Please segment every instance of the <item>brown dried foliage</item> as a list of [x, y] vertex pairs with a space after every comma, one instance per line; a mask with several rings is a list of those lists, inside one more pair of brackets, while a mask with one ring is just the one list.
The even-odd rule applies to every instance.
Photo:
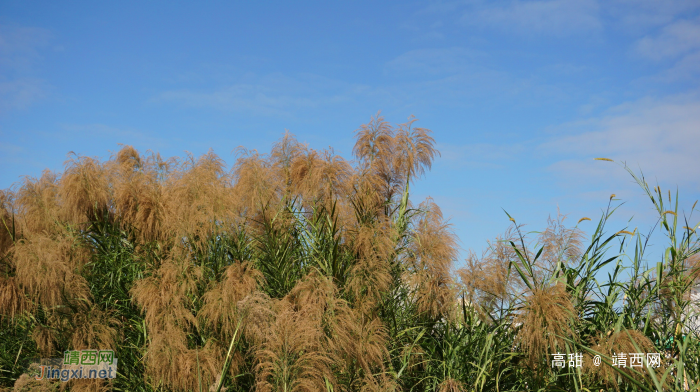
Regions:
[[165, 218], [168, 231], [178, 238], [186, 237], [189, 244], [196, 246], [202, 246], [217, 229], [217, 222], [224, 220], [228, 214], [230, 205], [229, 200], [231, 192], [230, 181], [224, 169], [224, 163], [214, 152], [210, 151], [197, 159], [191, 156], [183, 163], [181, 169], [173, 172], [170, 176], [165, 198], [166, 211]]
[[[135, 260], [151, 260], [153, 266], [131, 289], [132, 302], [143, 311], [149, 340], [144, 360], [149, 381], [177, 390], [195, 390], [199, 371], [205, 385], [214, 383], [219, 374], [229, 339], [233, 337], [239, 321], [242, 335], [251, 348], [249, 353], [235, 352], [230, 374], [236, 375], [247, 354], [253, 357], [258, 390], [272, 390], [283, 382], [292, 390], [324, 390], [326, 380], [340, 388], [335, 376], [354, 374], [353, 390], [396, 390], [397, 384], [385, 375], [384, 363], [388, 357], [386, 328], [376, 314], [383, 297], [395, 282], [390, 271], [396, 261], [397, 230], [393, 222], [398, 197], [405, 191], [409, 180], [421, 176], [437, 155], [429, 129], [413, 128], [414, 118], [394, 128], [377, 116], [359, 130], [354, 152], [359, 161], [357, 168], [330, 150], [316, 151], [300, 143], [288, 132], [269, 155], [243, 150], [229, 173], [221, 159], [212, 152], [197, 158], [163, 160], [158, 154], [142, 155], [131, 146], [123, 146], [108, 162], [72, 154], [60, 176], [47, 171], [38, 179], [26, 177], [16, 192], [0, 191], [0, 256], [3, 260], [0, 281], [0, 316], [13, 318], [42, 306], [48, 317], [31, 332], [42, 355], [52, 355], [64, 341], [74, 349], [116, 347], [121, 323], [108, 311], [94, 305], [82, 270], [93, 255], [92, 244], [77, 238], [91, 221], [104, 220], [119, 227], [136, 246]], [[225, 269], [220, 282], [203, 282], [204, 270], [194, 254], [205, 249], [210, 240], [231, 227], [245, 227], [249, 235], [261, 234], [260, 223], [269, 221], [286, 228], [292, 226], [293, 214], [279, 214], [289, 206], [306, 212], [333, 209], [343, 237], [343, 245], [356, 256], [341, 293], [330, 278], [314, 272], [301, 279], [284, 298], [274, 300], [259, 291], [263, 275], [249, 262], [236, 262]], [[437, 208], [432, 204], [424, 206], [431, 211], [416, 227], [412, 278], [420, 310], [434, 318], [445, 314], [453, 294], [450, 270], [455, 254], [455, 239]], [[103, 390], [108, 385], [84, 380], [71, 383], [74, 390]], [[203, 348], [194, 346], [188, 334], [212, 334]], [[12, 239], [7, 228], [14, 214], [17, 238]]]
[[[523, 268], [522, 263], [513, 248], [511, 241], [521, 253], [532, 260], [534, 254], [528, 247], [528, 240], [525, 236], [522, 242], [517, 232], [520, 227], [513, 226], [494, 241], [489, 243], [490, 247], [480, 258], [471, 252], [466, 260], [467, 266], [458, 272], [470, 303], [489, 311], [500, 305], [506, 308], [527, 288], [518, 275], [512, 264], [516, 264]], [[556, 219], [548, 219], [548, 228], [538, 236], [536, 246], [543, 247], [542, 254], [532, 268], [534, 276], [529, 278], [537, 285], [547, 285], [560, 262], [565, 266], [571, 267], [579, 262], [582, 254], [583, 232], [577, 228], [568, 228], [564, 226], [565, 216], [559, 213]]]
[[350, 206], [345, 197], [351, 192], [353, 170], [349, 163], [341, 157], [334, 154], [332, 150], [325, 150], [320, 153], [312, 149], [303, 149], [292, 163], [292, 181], [294, 192], [301, 197], [305, 207], [309, 208], [319, 205], [330, 211], [333, 202], [340, 202], [336, 206], [341, 217], [345, 218], [350, 215]]
[[30, 177], [25, 177], [22, 185], [17, 192], [16, 197], [16, 204], [19, 226], [22, 232], [27, 233], [54, 233], [61, 230], [59, 223], [63, 220], [65, 214], [63, 213], [58, 195], [59, 189], [56, 175], [46, 169], [38, 180]]
[[259, 283], [263, 278], [261, 273], [246, 262], [240, 263], [229, 265], [224, 272], [222, 281], [218, 283], [210, 290], [203, 295], [202, 299], [204, 303], [198, 314], [200, 318], [206, 321], [206, 325], [217, 330], [225, 340], [230, 340], [241, 317], [237, 308], [238, 303], [253, 293]]
[[73, 327], [72, 337], [71, 341], [73, 349], [78, 350], [82, 350], [97, 347], [101, 349], [116, 349], [115, 342], [117, 338], [117, 332], [118, 322], [116, 318], [110, 316], [109, 312], [101, 310], [95, 306], [91, 306], [87, 303], [81, 305], [79, 310], [72, 314], [71, 324]]
[[37, 380], [27, 374], [23, 374], [16, 380], [13, 389], [10, 391], [17, 392], [54, 392], [60, 390], [58, 383], [54, 382], [53, 383], [47, 379]]
[[49, 356], [55, 352], [56, 340], [57, 340], [56, 331], [50, 327], [46, 327], [42, 325], [37, 325], [32, 332], [32, 337], [37, 346], [40, 353], [45, 356]]
[[[253, 354], [255, 358], [256, 390], [261, 391], [285, 390], [294, 391], [308, 391], [322, 389], [325, 385], [325, 377], [332, 377], [330, 367], [333, 361], [322, 325], [324, 318], [324, 309], [327, 305], [328, 295], [334, 293], [327, 280], [311, 275], [300, 281], [286, 297], [280, 300], [259, 304], [255, 312], [264, 319], [264, 331], [252, 331], [253, 340], [258, 342]], [[275, 313], [273, 317], [264, 317], [271, 311]]]
[[323, 334], [315, 326], [313, 322], [304, 317], [303, 313], [295, 312], [287, 301], [282, 301], [277, 304], [277, 316], [268, 331], [267, 337], [255, 352], [256, 364], [256, 391], [273, 391], [277, 390], [296, 391], [311, 391], [322, 390], [325, 385], [324, 376], [331, 376], [330, 365], [332, 361], [327, 353], [323, 344]]
[[5, 317], [12, 319], [30, 309], [30, 305], [24, 293], [20, 288], [15, 277], [0, 277], [0, 318]]
[[172, 258], [164, 261], [158, 269], [150, 276], [137, 281], [132, 289], [132, 297], [134, 301], [145, 313], [145, 320], [150, 330], [159, 331], [177, 327], [189, 331], [197, 325], [197, 321], [190, 309], [190, 300], [187, 295], [194, 292], [197, 283], [201, 277], [201, 269], [197, 267], [188, 259]]
[[378, 303], [381, 297], [387, 290], [391, 282], [391, 278], [389, 261], [394, 251], [393, 229], [388, 222], [364, 224], [349, 233], [356, 257], [356, 261], [350, 273], [351, 275], [346, 289], [353, 294], [356, 306], [366, 312], [371, 312]]
[[13, 205], [13, 192], [0, 190], [0, 260], [5, 257], [14, 243], [13, 232], [16, 232]]
[[73, 154], [71, 158], [65, 162], [66, 168], [60, 180], [59, 196], [64, 205], [63, 207], [70, 221], [77, 223], [94, 220], [108, 211], [109, 202], [111, 198], [107, 170], [96, 158], [84, 157]]
[[379, 374], [375, 375], [368, 375], [358, 381], [359, 386], [351, 390], [358, 390], [362, 392], [396, 392], [401, 391], [401, 389], [394, 377], [384, 374]]
[[154, 154], [144, 159], [132, 146], [124, 146], [116, 155], [110, 163], [111, 171], [111, 178], [114, 195], [114, 205], [117, 214], [120, 218], [120, 222], [125, 229], [135, 229], [142, 241], [164, 241], [169, 236], [164, 226], [166, 210], [165, 199], [163, 194], [164, 182], [160, 177], [168, 173], [170, 166], [175, 165], [174, 161], [164, 162], [158, 154]]
[[113, 387], [109, 381], [102, 379], [73, 379], [66, 383], [66, 387], [69, 387], [71, 392], [106, 392], [113, 391]]
[[200, 376], [204, 386], [214, 382], [223, 362], [224, 349], [210, 341], [203, 348], [191, 349], [187, 347], [187, 336], [183, 329], [173, 325], [167, 325], [162, 329], [152, 332], [148, 350], [144, 358], [146, 365], [146, 375], [153, 380], [155, 384], [161, 383], [175, 390], [186, 391], [193, 391], [197, 389]]
[[467, 390], [464, 385], [460, 381], [450, 378], [448, 378], [439, 385], [438, 392], [464, 392]]
[[518, 240], [510, 228], [504, 235], [489, 243], [489, 249], [480, 258], [471, 252], [466, 260], [467, 266], [457, 271], [464, 289], [469, 303], [477, 307], [477, 311], [483, 308], [490, 311], [499, 306], [507, 307], [514, 299], [517, 294], [522, 293], [525, 287], [522, 281], [515, 276], [515, 272], [510, 267], [510, 263], [521, 263], [510, 243]]
[[[620, 353], [628, 354], [629, 353], [652, 353], [656, 352], [655, 346], [641, 331], [623, 329], [617, 332], [609, 331], [605, 334], [601, 334], [590, 342], [591, 349], [601, 354], [610, 363], [612, 363], [612, 355]], [[615, 369], [604, 362], [599, 366], [594, 366], [592, 357], [589, 353], [584, 356], [584, 370], [586, 374], [590, 375], [596, 380], [601, 382], [609, 388], [613, 388], [619, 391], [620, 385], [618, 382], [619, 372], [623, 371], [636, 380], [650, 383], [651, 381], [644, 367], [637, 368], [636, 370], [644, 375], [644, 377], [632, 371], [633, 368], [628, 361], [626, 367], [619, 367]], [[655, 369], [657, 375], [663, 375], [666, 369], [662, 367]]]
[[74, 238], [68, 235], [61, 235], [56, 238], [52, 238], [39, 234], [27, 239], [22, 239], [16, 244], [14, 252], [14, 262], [16, 270], [16, 280], [27, 296], [35, 301], [36, 305], [44, 306], [49, 310], [55, 306], [81, 300], [89, 300], [90, 295], [86, 280], [77, 272], [89, 258], [89, 252]]
[[362, 125], [356, 132], [357, 140], [352, 153], [360, 160], [360, 169], [378, 194], [386, 201], [392, 201], [396, 195], [401, 195], [408, 179], [413, 180], [422, 175], [426, 168], [430, 169], [433, 159], [439, 153], [434, 147], [434, 140], [430, 135], [431, 131], [423, 128], [411, 128], [416, 119], [411, 116], [407, 122], [394, 128], [377, 113], [368, 124]]
[[567, 293], [563, 284], [556, 284], [548, 287], [535, 287], [524, 300], [522, 307], [515, 319], [515, 325], [519, 327], [516, 340], [520, 347], [527, 356], [530, 363], [534, 366], [544, 358], [548, 358], [550, 353], [565, 351], [565, 344], [563, 337], [573, 336], [573, 330], [572, 326], [575, 320], [574, 307], [571, 301], [571, 295]]
[[[251, 218], [261, 216], [264, 207], [269, 207], [268, 210], [275, 210], [282, 198], [284, 190], [284, 178], [278, 171], [274, 170], [271, 163], [261, 154], [256, 151], [250, 151], [242, 149], [238, 151], [242, 154], [237, 160], [233, 168], [233, 194], [236, 200], [234, 207], [238, 216]], [[270, 216], [265, 216], [264, 219], [269, 220]]]
[[455, 300], [455, 289], [452, 274], [452, 265], [458, 254], [455, 235], [451, 230], [451, 225], [444, 221], [441, 210], [433, 201], [429, 199], [418, 207], [426, 212], [417, 223], [415, 233], [410, 245], [409, 259], [411, 275], [409, 281], [416, 290], [416, 295], [419, 312], [434, 318], [446, 315], [453, 307]]
[[256, 361], [257, 389], [262, 391], [282, 389], [293, 390], [310, 390], [325, 389], [326, 380], [337, 388], [338, 381], [332, 369], [338, 369], [340, 374], [362, 373], [365, 380], [371, 379], [378, 369], [383, 369], [383, 363], [388, 354], [386, 347], [386, 333], [383, 325], [378, 319], [365, 317], [362, 313], [352, 309], [348, 303], [340, 298], [331, 278], [313, 272], [298, 282], [288, 295], [279, 300], [272, 300], [261, 294], [251, 295], [239, 303], [245, 314], [244, 324], [246, 339], [254, 343], [253, 355]]
[[550, 277], [560, 262], [569, 267], [577, 264], [580, 260], [583, 252], [582, 248], [583, 244], [584, 234], [578, 227], [570, 228], [564, 227], [565, 216], [558, 212], [556, 219], [548, 218], [548, 226], [546, 230], [539, 235], [538, 242], [543, 248], [542, 254], [538, 261], [538, 266], [542, 271], [544, 278]]
[[260, 291], [255, 291], [237, 303], [237, 308], [241, 314], [242, 330], [244, 337], [255, 346], [259, 346], [266, 339], [267, 333], [275, 319], [276, 315], [273, 301], [264, 293]]

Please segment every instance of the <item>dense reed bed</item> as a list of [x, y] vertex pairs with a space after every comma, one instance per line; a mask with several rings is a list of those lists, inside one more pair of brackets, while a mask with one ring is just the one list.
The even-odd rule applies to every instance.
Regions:
[[[62, 174], [46, 172], [0, 194], [0, 385], [9, 391], [436, 391], [599, 391], [697, 390], [700, 377], [698, 331], [693, 330], [691, 294], [698, 279], [698, 243], [692, 216], [680, 216], [677, 200], [630, 171], [659, 213], [659, 227], [668, 237], [667, 249], [661, 260], [646, 260], [644, 236], [623, 228], [608, 229], [607, 221], [615, 209], [613, 196], [590, 239], [559, 215], [538, 235], [525, 236], [517, 221], [481, 255], [470, 254], [463, 269], [455, 270], [458, 254], [455, 235], [432, 199], [416, 203], [409, 198], [409, 187], [427, 171], [438, 154], [430, 131], [408, 122], [394, 127], [378, 116], [358, 130], [352, 163], [329, 151], [312, 150], [287, 133], [267, 154], [241, 149], [231, 171], [216, 154], [166, 159], [155, 153], [143, 154], [126, 145], [108, 161], [73, 155]], [[62, 357], [65, 350], [114, 349], [120, 365], [116, 380], [36, 381], [25, 375], [27, 358]], [[611, 366], [614, 353], [661, 353], [660, 368]], [[552, 367], [554, 353], [582, 353], [582, 367]], [[601, 281], [599, 271], [608, 264], [613, 272]], [[594, 355], [601, 355], [602, 365], [593, 365]]]

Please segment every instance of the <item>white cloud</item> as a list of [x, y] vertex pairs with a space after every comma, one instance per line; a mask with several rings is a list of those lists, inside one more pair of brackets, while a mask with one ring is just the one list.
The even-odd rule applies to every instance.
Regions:
[[526, 144], [504, 144], [482, 143], [475, 143], [463, 145], [450, 145], [438, 143], [437, 147], [441, 154], [441, 161], [452, 169], [476, 168], [479, 169], [501, 169], [512, 163], [513, 159], [526, 150]]
[[43, 98], [47, 95], [47, 89], [45, 83], [40, 79], [22, 78], [10, 81], [0, 81], [0, 113], [6, 113], [13, 110], [22, 110], [27, 109], [30, 105]]
[[224, 111], [241, 111], [261, 115], [279, 115], [288, 114], [288, 109], [314, 106], [314, 102], [307, 98], [276, 94], [268, 89], [258, 85], [249, 85], [243, 84], [228, 87], [214, 91], [200, 92], [185, 89], [168, 91], [160, 94], [155, 101], [169, 101], [192, 107], [210, 107]]
[[278, 73], [259, 77], [248, 75], [239, 82], [215, 89], [197, 91], [192, 89], [178, 89], [165, 91], [152, 98], [151, 102], [171, 102], [185, 106], [198, 108], [207, 107], [223, 111], [242, 112], [258, 115], [290, 115], [296, 110], [308, 108], [317, 108], [330, 103], [342, 102], [355, 95], [366, 90], [365, 86], [351, 84], [315, 75], [305, 74], [294, 78]]
[[607, 116], [587, 120], [586, 130], [555, 138], [539, 147], [540, 151], [549, 154], [566, 155], [566, 159], [557, 162], [550, 167], [562, 175], [576, 177], [590, 181], [595, 178], [604, 178], [601, 165], [591, 165], [593, 157], [604, 157], [626, 162], [633, 168], [640, 167], [649, 178], [657, 178], [667, 183], [690, 186], [698, 190], [697, 178], [700, 178], [700, 167], [697, 163], [697, 147], [700, 143], [700, 99], [695, 93], [663, 99], [645, 99], [621, 105], [609, 111]]
[[643, 56], [655, 60], [660, 60], [670, 58], [675, 58], [681, 55], [700, 49], [700, 18], [693, 20], [678, 20], [664, 27], [658, 35], [648, 35], [637, 42], [636, 47], [637, 52]]
[[602, 25], [599, 13], [599, 6], [596, 0], [539, 0], [537, 1], [511, 1], [504, 5], [492, 5], [495, 3], [485, 3], [468, 12], [462, 18], [462, 22], [471, 25], [488, 26], [503, 30], [521, 33], [549, 34], [566, 35], [585, 33], [602, 30]]
[[0, 25], [0, 113], [6, 113], [15, 110], [23, 110], [47, 95], [47, 86], [44, 81], [34, 76], [34, 67], [42, 60], [41, 51], [49, 43], [50, 35], [48, 31], [40, 28], [8, 26]]
[[670, 68], [663, 73], [662, 78], [672, 81], [692, 78], [700, 74], [700, 50], [685, 56], [678, 61]]
[[[93, 143], [102, 142], [106, 142], [111, 145], [116, 146], [120, 144], [141, 145], [145, 146], [156, 151], [169, 147], [171, 143], [171, 139], [165, 137], [153, 136], [156, 133], [131, 127], [118, 127], [102, 124], [63, 124], [59, 132], [42, 133], [43, 137], [48, 137], [60, 141], [65, 142], [73, 140], [77, 138], [84, 138], [93, 140]], [[83, 152], [76, 151], [78, 154]]]
[[605, 10], [614, 17], [616, 23], [623, 27], [626, 32], [634, 34], [645, 30], [651, 27], [661, 26], [670, 23], [678, 16], [682, 16], [687, 15], [700, 8], [700, 4], [695, 0], [667, 0], [663, 1], [653, 0], [613, 0], [605, 2]]
[[43, 58], [39, 52], [48, 44], [50, 37], [50, 33], [45, 29], [29, 27], [13, 27], [0, 25], [0, 65], [1, 67], [14, 72], [23, 72], [30, 68]]
[[440, 48], [411, 50], [400, 55], [387, 63], [384, 68], [384, 73], [395, 76], [416, 75], [422, 75], [431, 76], [457, 73], [462, 74], [471, 69], [475, 68], [477, 61], [485, 59], [485, 54], [460, 47], [453, 47], [451, 48]]

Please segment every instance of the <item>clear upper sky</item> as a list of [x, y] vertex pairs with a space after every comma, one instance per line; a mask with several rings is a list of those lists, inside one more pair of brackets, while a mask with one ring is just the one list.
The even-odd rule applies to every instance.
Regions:
[[646, 230], [653, 222], [650, 204], [620, 166], [592, 159], [605, 156], [641, 168], [652, 182], [681, 193], [681, 210], [687, 211], [700, 194], [700, 2], [643, 0], [393, 2], [155, 2], [0, 1], [0, 189], [8, 188], [25, 176], [39, 176], [44, 169], [60, 171], [69, 151], [105, 159], [123, 143], [169, 156], [200, 155], [211, 148], [230, 165], [236, 160], [231, 151], [240, 145], [266, 153], [286, 129], [313, 148], [331, 147], [350, 160], [355, 130], [379, 110], [392, 123], [402, 123], [413, 113], [420, 120], [416, 125], [432, 129], [442, 155], [425, 178], [414, 186], [414, 201], [431, 195], [451, 220], [464, 248], [481, 252], [487, 241], [509, 227], [503, 208], [533, 231], [543, 229], [548, 215], [567, 214], [572, 224], [585, 215], [594, 220], [580, 226], [590, 232], [612, 192], [625, 204], [617, 214], [616, 231], [628, 225]]

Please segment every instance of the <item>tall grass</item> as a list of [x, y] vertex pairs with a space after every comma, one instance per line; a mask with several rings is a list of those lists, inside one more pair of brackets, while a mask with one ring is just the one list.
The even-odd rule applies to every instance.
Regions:
[[[329, 151], [313, 151], [286, 133], [268, 155], [242, 149], [230, 171], [216, 154], [165, 160], [156, 154], [144, 155], [127, 145], [107, 161], [73, 155], [61, 174], [47, 172], [0, 193], [0, 385], [6, 390], [141, 391], [489, 391], [698, 390], [700, 341], [690, 319], [697, 307], [690, 295], [700, 276], [696, 222], [679, 211], [678, 200], [627, 168], [658, 212], [658, 226], [669, 242], [662, 258], [648, 267], [646, 235], [626, 228], [608, 228], [616, 206], [612, 196], [589, 240], [576, 224], [569, 227], [561, 214], [538, 235], [524, 234], [514, 216], [510, 228], [480, 256], [471, 253], [463, 269], [454, 270], [458, 252], [455, 235], [432, 199], [414, 204], [409, 187], [429, 169], [438, 154], [430, 130], [414, 127], [415, 118], [395, 127], [377, 116], [358, 129], [353, 163]], [[63, 384], [32, 380], [25, 375], [28, 358], [61, 356], [64, 350], [114, 348], [120, 369], [115, 380], [80, 380]], [[613, 354], [656, 351], [664, 356], [659, 367], [613, 367]], [[552, 368], [554, 353], [583, 355], [583, 367]], [[601, 366], [592, 365], [595, 355], [601, 356]], [[599, 280], [612, 267], [606, 280]]]

